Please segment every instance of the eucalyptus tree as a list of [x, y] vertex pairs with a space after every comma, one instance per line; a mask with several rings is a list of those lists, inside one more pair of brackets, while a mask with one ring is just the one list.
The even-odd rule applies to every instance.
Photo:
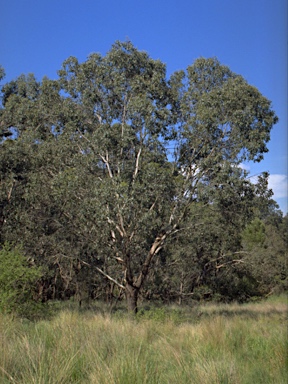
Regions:
[[167, 160], [165, 143], [171, 136], [172, 116], [169, 109], [169, 88], [166, 81], [165, 66], [159, 61], [152, 60], [146, 53], [137, 51], [130, 43], [116, 43], [106, 57], [95, 54], [91, 55], [85, 63], [81, 64], [73, 57], [63, 63], [63, 69], [59, 71], [60, 83], [66, 95], [66, 99], [77, 116], [74, 121], [70, 120], [71, 128], [77, 136], [80, 150], [83, 154], [81, 167], [91, 182], [90, 193], [78, 194], [78, 198], [82, 201], [83, 215], [76, 218], [80, 229], [89, 223], [89, 231], [83, 236], [95, 245], [89, 251], [93, 258], [102, 260], [103, 269], [97, 266], [97, 270], [125, 291], [129, 310], [136, 311], [139, 292], [147, 275], [152, 259], [162, 248], [165, 235], [163, 224], [168, 225], [171, 214], [169, 205], [174, 198], [173, 168]]
[[[95, 194], [88, 201], [84, 222], [90, 219], [90, 232], [94, 226], [98, 234], [94, 239], [101, 240], [96, 253], [101, 258], [101, 253], [108, 255], [111, 264], [106, 272], [109, 277], [116, 272], [117, 278], [113, 278], [125, 291], [129, 309], [136, 311], [138, 295], [154, 259], [159, 254], [168, 238], [174, 236], [181, 230], [192, 205], [199, 201], [212, 210], [218, 201], [228, 219], [235, 220], [235, 210], [239, 213], [251, 209], [248, 202], [255, 191], [239, 168], [241, 162], [247, 160], [260, 161], [267, 149], [270, 131], [277, 119], [270, 107], [270, 102], [240, 76], [233, 73], [215, 59], [199, 59], [185, 71], [176, 72], [167, 83], [164, 64], [149, 58], [147, 54], [136, 50], [130, 43], [116, 43], [105, 58], [94, 54], [82, 65], [74, 58], [68, 59], [59, 73], [60, 81], [67, 98], [80, 118], [74, 120], [74, 128], [81, 140], [81, 150], [85, 155], [86, 169], [91, 169], [93, 163], [97, 171], [102, 170], [103, 176], [95, 177]], [[169, 154], [170, 145], [175, 146], [174, 159]], [[118, 274], [111, 260], [120, 266]], [[193, 231], [193, 217], [189, 225]]]
[[1, 143], [0, 159], [1, 171], [1, 242], [6, 241], [23, 244], [23, 249], [28, 256], [39, 264], [45, 264], [49, 269], [57, 267], [57, 258], [49, 258], [58, 254], [56, 244], [60, 243], [52, 236], [52, 227], [64, 228], [57, 223], [57, 215], [61, 216], [59, 207], [62, 203], [55, 199], [53, 172], [59, 173], [65, 166], [63, 159], [63, 153], [68, 154], [63, 145], [61, 149], [54, 133], [60, 128], [59, 114], [62, 109], [59, 93], [60, 88], [57, 83], [44, 78], [42, 82], [37, 82], [33, 75], [21, 75], [15, 80], [5, 85], [2, 89], [2, 99], [3, 109], [1, 117], [1, 125], [5, 133], [4, 138]]
[[[79, 268], [97, 272], [125, 292], [129, 311], [136, 312], [139, 293], [157, 256], [162, 252], [166, 243], [185, 231], [194, 231], [199, 224], [199, 210], [193, 208], [201, 204], [207, 210], [220, 209], [226, 221], [239, 225], [240, 212], [250, 212], [249, 198], [257, 192], [246, 179], [247, 174], [238, 167], [243, 160], [260, 161], [267, 149], [270, 131], [277, 119], [268, 100], [255, 88], [214, 59], [199, 59], [185, 71], [176, 72], [167, 81], [165, 65], [158, 60], [153, 60], [147, 53], [138, 51], [130, 42], [116, 42], [106, 56], [92, 53], [83, 64], [72, 56], [64, 62], [57, 81], [43, 80], [41, 84], [34, 87], [29, 86], [25, 94], [19, 95], [20, 89], [11, 84], [4, 88], [4, 111], [1, 116], [1, 124], [22, 132], [17, 142], [20, 149], [27, 141], [29, 150], [33, 152], [34, 170], [29, 182], [29, 192], [24, 199], [31, 212], [38, 203], [47, 220], [30, 231], [32, 240], [38, 227], [43, 236], [43, 242], [54, 239], [50, 248], [58, 249], [56, 260], [61, 270], [64, 260], [72, 260], [71, 269], [77, 264]], [[39, 215], [35, 214], [33, 220], [39, 224]], [[26, 87], [32, 82], [26, 80]]]
[[[185, 280], [188, 294], [193, 294], [193, 289], [198, 285], [211, 283], [211, 276], [217, 275], [228, 266], [237, 269], [244, 261], [244, 254], [241, 254], [241, 231], [253, 216], [260, 200], [265, 206], [272, 194], [267, 189], [267, 173], [260, 177], [257, 184], [253, 186], [247, 179], [247, 173], [241, 169], [241, 163], [246, 160], [260, 162], [267, 151], [267, 143], [270, 137], [270, 130], [277, 120], [270, 103], [256, 88], [251, 86], [240, 76], [235, 74], [227, 67], [222, 65], [215, 59], [207, 59], [199, 58], [193, 65], [188, 67], [186, 72], [180, 71], [171, 76], [170, 81], [172, 92], [176, 92], [176, 112], [178, 116], [177, 143], [177, 151], [175, 155], [175, 163], [184, 176], [181, 187], [184, 200], [179, 210], [180, 216], [185, 209], [190, 223], [189, 240], [180, 241], [179, 248], [174, 255], [180, 252], [180, 257], [172, 259], [172, 264], [180, 266], [182, 279], [173, 280], [180, 283], [180, 289], [185, 295]], [[187, 221], [185, 229], [189, 228]], [[193, 267], [187, 268], [187, 264]]]
[[215, 189], [215, 179], [209, 191], [209, 185], [205, 185], [205, 193], [199, 192], [198, 197], [190, 205], [177, 236], [167, 240], [164, 253], [157, 262], [157, 266], [150, 275], [146, 295], [152, 298], [161, 298], [166, 301], [188, 302], [192, 300], [206, 299], [237, 300], [243, 301], [259, 293], [259, 279], [255, 278], [255, 264], [243, 244], [242, 237], [243, 229], [253, 220], [258, 209], [259, 199], [263, 210], [265, 199], [267, 207], [270, 203], [269, 193], [263, 189], [263, 177], [254, 185], [249, 182], [240, 168], [232, 167], [229, 172], [222, 170], [218, 175], [218, 187]]

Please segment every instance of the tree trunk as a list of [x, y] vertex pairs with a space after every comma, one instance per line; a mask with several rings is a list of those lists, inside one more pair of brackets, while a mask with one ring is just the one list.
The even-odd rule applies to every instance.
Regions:
[[127, 258], [125, 268], [126, 277], [125, 292], [128, 312], [131, 314], [136, 314], [138, 310], [137, 305], [139, 293], [142, 286], [148, 274], [151, 263], [156, 254], [161, 250], [164, 242], [167, 236], [167, 232], [165, 232], [160, 235], [156, 237], [151, 247], [141, 268], [141, 272], [136, 280], [131, 271], [130, 258], [128, 255]]
[[127, 283], [126, 282], [125, 291], [126, 299], [128, 312], [131, 314], [136, 314], [138, 310], [137, 304], [138, 300], [139, 288], [133, 286]]

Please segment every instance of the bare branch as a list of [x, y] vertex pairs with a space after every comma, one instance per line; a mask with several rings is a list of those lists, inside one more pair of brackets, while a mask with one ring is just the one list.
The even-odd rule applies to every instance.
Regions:
[[152, 245], [149, 252], [143, 265], [140, 273], [135, 283], [136, 288], [141, 288], [142, 285], [148, 273], [149, 268], [152, 261], [155, 255], [163, 248], [164, 242], [167, 236], [167, 233], [164, 233], [164, 234], [157, 236]]
[[111, 235], [113, 243], [114, 242], [116, 242], [116, 238], [115, 233], [112, 229], [111, 231]]
[[155, 200], [149, 209], [150, 213], [154, 208], [155, 206], [158, 199], [158, 198], [157, 196]]
[[120, 263], [123, 264], [124, 262], [125, 261], [121, 258], [116, 256], [112, 256], [112, 258], [116, 260]]
[[126, 232], [124, 227], [124, 223], [122, 215], [118, 212], [118, 215], [120, 223], [121, 230], [123, 234], [122, 238], [124, 236], [126, 236]]
[[97, 117], [100, 124], [102, 123], [102, 117], [100, 115], [96, 113], [95, 116]]
[[8, 203], [10, 202], [12, 194], [15, 184], [15, 180], [14, 179], [11, 187], [8, 193], [7, 197]]
[[[222, 254], [222, 255], [209, 261], [204, 265], [207, 266], [212, 263], [215, 262], [219, 261], [230, 255], [224, 254]], [[241, 259], [234, 259], [236, 260], [228, 261], [225, 263], [221, 264], [220, 268], [225, 265], [229, 263], [238, 261], [243, 262], [245, 262]], [[239, 251], [237, 252], [233, 252], [233, 255], [242, 254], [248, 254], [248, 252], [244, 251]], [[217, 265], [216, 268], [218, 268]]]
[[236, 260], [227, 261], [226, 263], [221, 263], [223, 264], [218, 265], [214, 268], [219, 269], [223, 267], [224, 267], [229, 264], [236, 264], [245, 263], [244, 260], [240, 259], [236, 259]]
[[103, 275], [108, 279], [113, 282], [120, 287], [120, 288], [125, 289], [125, 287], [114, 279], [107, 274], [99, 268], [97, 267], [95, 267], [97, 271], [101, 273]]
[[142, 150], [141, 146], [139, 150], [140, 151], [138, 151], [136, 160], [135, 169], [133, 176], [133, 180], [134, 182], [136, 178], [139, 170], [139, 162]]
[[[129, 103], [129, 99], [127, 98], [127, 94], [126, 94], [124, 99], [124, 103], [122, 119], [121, 128], [121, 138], [123, 141], [124, 133], [124, 129], [126, 117], [126, 108], [127, 108]], [[122, 158], [123, 152], [123, 147], [121, 147], [120, 155]], [[120, 170], [118, 167], [118, 171], [120, 174]]]
[[[109, 224], [113, 224], [119, 233], [122, 238], [123, 238], [125, 234], [125, 230], [124, 233], [119, 226], [118, 224], [117, 224], [112, 220], [108, 217], [107, 216], [107, 220]], [[113, 239], [113, 236], [112, 237]]]
[[100, 154], [99, 155], [100, 157], [107, 167], [110, 178], [113, 178], [113, 174], [110, 167], [109, 162], [109, 155], [107, 150], [106, 153], [106, 158]]
[[[97, 267], [95, 267], [97, 271], [101, 273], [103, 275], [108, 279], [113, 282], [120, 287], [120, 288], [125, 289], [125, 287], [114, 279], [99, 268]], [[86, 262], [81, 260], [81, 263], [87, 266], [91, 267], [91, 265], [90, 264]]]

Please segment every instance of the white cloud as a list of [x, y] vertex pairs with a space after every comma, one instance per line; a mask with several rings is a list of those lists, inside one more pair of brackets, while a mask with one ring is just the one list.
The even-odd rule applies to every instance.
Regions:
[[246, 171], [250, 171], [250, 166], [247, 164], [241, 163], [237, 166], [240, 168]]
[[288, 186], [287, 175], [283, 174], [271, 174], [269, 177], [268, 182], [268, 186], [273, 190], [274, 194], [273, 198], [277, 199], [282, 198], [286, 198], [288, 195]]

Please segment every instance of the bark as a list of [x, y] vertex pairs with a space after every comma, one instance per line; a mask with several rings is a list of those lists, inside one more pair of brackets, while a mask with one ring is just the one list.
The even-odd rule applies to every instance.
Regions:
[[158, 236], [157, 236], [153, 243], [143, 264], [138, 278], [134, 277], [130, 267], [129, 257], [127, 257], [126, 264], [126, 279], [125, 290], [127, 306], [128, 312], [132, 314], [136, 314], [138, 309], [137, 305], [139, 293], [145, 281], [148, 274], [151, 263], [156, 254], [161, 250], [164, 242], [167, 236], [167, 232]]
[[138, 310], [137, 303], [138, 302], [139, 288], [135, 287], [132, 285], [128, 283], [126, 283], [125, 290], [126, 299], [128, 312], [132, 314], [136, 314]]

